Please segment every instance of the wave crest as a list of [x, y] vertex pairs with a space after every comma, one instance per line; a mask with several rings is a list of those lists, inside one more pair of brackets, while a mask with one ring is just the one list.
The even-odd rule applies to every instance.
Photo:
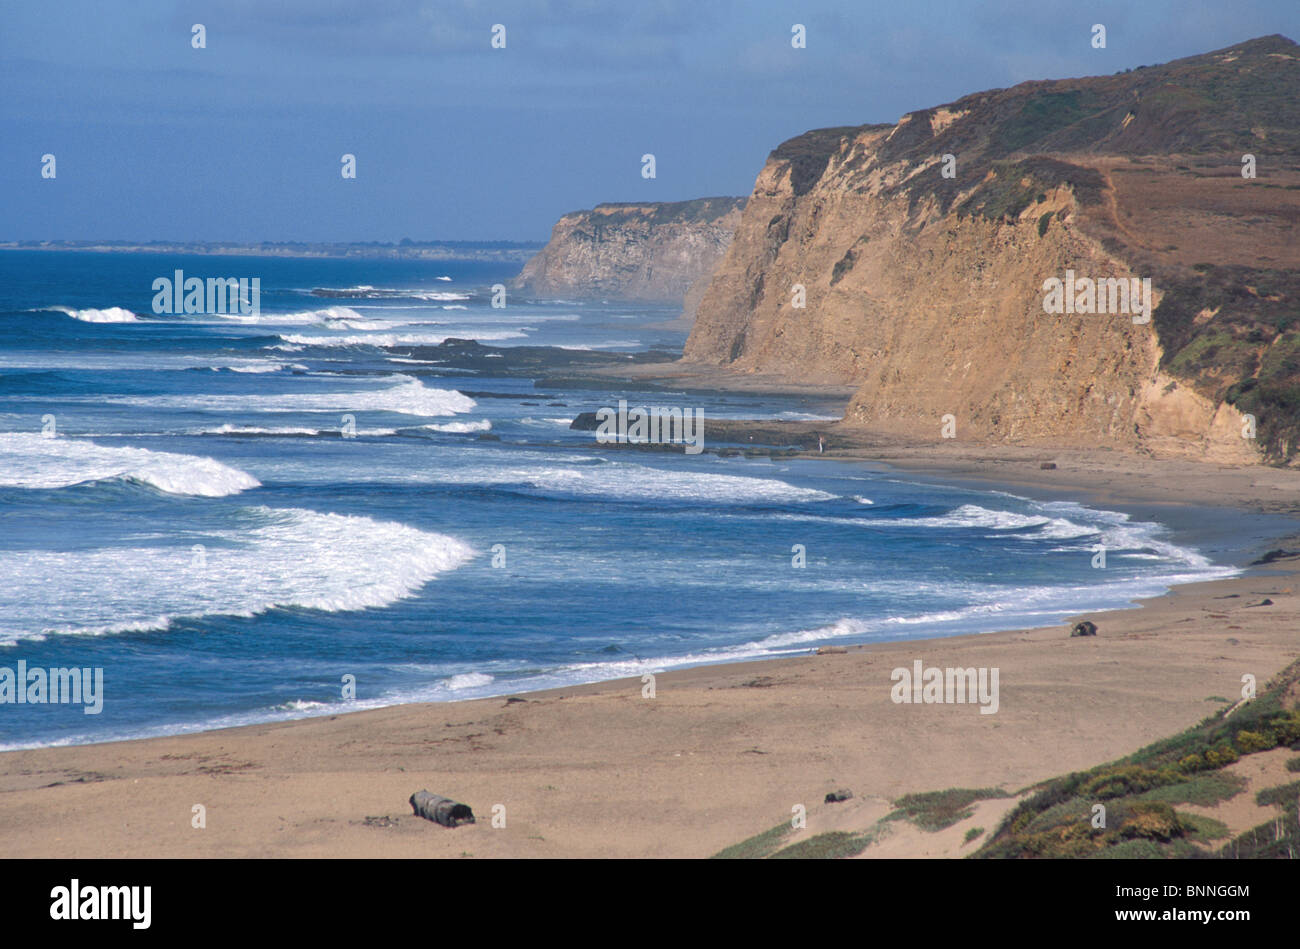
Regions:
[[251, 475], [210, 458], [122, 446], [102, 446], [89, 441], [64, 437], [52, 438], [33, 433], [0, 433], [0, 485], [29, 489], [54, 489], [90, 482], [118, 480], [144, 483], [166, 493], [191, 496], [220, 497], [259, 487], [261, 483]]

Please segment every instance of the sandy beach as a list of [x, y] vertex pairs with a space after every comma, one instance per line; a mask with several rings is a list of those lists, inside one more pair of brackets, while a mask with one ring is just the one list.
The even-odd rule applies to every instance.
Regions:
[[[13, 857], [704, 857], [789, 819], [796, 804], [807, 808], [807, 829], [791, 837], [871, 826], [900, 794], [958, 787], [1002, 789], [1010, 795], [1055, 775], [1100, 764], [1195, 723], [1239, 694], [1245, 672], [1263, 682], [1300, 656], [1300, 600], [1295, 560], [1281, 560], [1238, 578], [1183, 586], [1130, 610], [1085, 615], [1100, 628], [1096, 638], [1070, 639], [1068, 625], [916, 642], [879, 644], [777, 660], [692, 668], [658, 674], [654, 698], [644, 697], [640, 678], [467, 702], [413, 705], [166, 738], [0, 754], [0, 850]], [[1208, 505], [1275, 514], [1300, 511], [1300, 482], [1291, 471], [1154, 460], [1120, 453], [883, 444], [836, 449], [833, 455], [883, 462], [939, 480], [970, 479], [1101, 503]], [[891, 671], [918, 660], [929, 666], [999, 668], [1001, 692], [997, 714], [981, 714], [977, 705], [910, 705], [891, 702]], [[862, 856], [960, 856], [971, 824], [993, 829], [1013, 798], [982, 802], [972, 820], [935, 835], [904, 825]], [[470, 804], [478, 823], [448, 830], [413, 815], [406, 799], [421, 788]], [[825, 805], [826, 793], [851, 788], [853, 800]], [[194, 827], [194, 805], [203, 805], [207, 826]], [[1269, 546], [1296, 546], [1290, 537]]]

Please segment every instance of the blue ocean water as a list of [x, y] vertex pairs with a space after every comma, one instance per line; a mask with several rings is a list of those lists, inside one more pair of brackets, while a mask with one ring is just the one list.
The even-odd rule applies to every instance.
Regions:
[[[1079, 610], [1121, 607], [1179, 582], [1233, 573], [1173, 540], [1162, 525], [1065, 501], [1035, 501], [1008, 493], [929, 484], [855, 464], [606, 450], [567, 425], [578, 412], [628, 403], [702, 408], [707, 418], [818, 418], [836, 407], [793, 398], [538, 387], [530, 380], [450, 370], [422, 359], [418, 349], [450, 338], [611, 351], [681, 348], [682, 334], [654, 327], [674, 311], [617, 304], [516, 301], [494, 310], [488, 287], [511, 277], [516, 267], [472, 262], [187, 257], [31, 251], [0, 253], [0, 666], [103, 668], [104, 706], [95, 716], [74, 705], [0, 705], [0, 748], [97, 741], [274, 720], [404, 702], [476, 697], [656, 671], [680, 665], [790, 654], [831, 642], [920, 638], [1056, 622]], [[179, 269], [194, 277], [259, 277], [261, 317], [152, 314], [153, 282]], [[1096, 545], [1107, 546], [1107, 569], [1090, 566]], [[342, 698], [344, 676], [355, 677], [356, 699]], [[806, 549], [806, 568], [793, 566], [795, 544]]]

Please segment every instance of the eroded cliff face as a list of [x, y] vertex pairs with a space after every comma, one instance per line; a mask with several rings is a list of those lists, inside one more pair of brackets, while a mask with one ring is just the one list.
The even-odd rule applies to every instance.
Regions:
[[[1271, 113], [1267, 97], [1300, 92], [1300, 56], [1289, 39], [1274, 36], [1204, 56], [1113, 77], [1027, 84], [904, 116], [897, 124], [820, 130], [789, 141], [768, 156], [730, 248], [707, 285], [685, 359], [858, 387], [845, 420], [935, 441], [949, 415], [961, 440], [1113, 446], [1239, 462], [1291, 455], [1298, 418], [1284, 418], [1291, 385], [1300, 393], [1300, 358], [1272, 373], [1269, 353], [1300, 351], [1300, 336], [1290, 330], [1296, 309], [1300, 169], [1286, 150], [1296, 138], [1292, 103]], [[1150, 278], [1153, 313], [1045, 313], [1045, 281], [1068, 273], [1093, 279]], [[1239, 175], [1245, 151], [1269, 168], [1271, 191]], [[1267, 438], [1242, 438], [1251, 408], [1270, 418]], [[1282, 389], [1273, 403], [1243, 404], [1265, 377]], [[1257, 87], [1266, 75], [1270, 92], [1261, 99]]]
[[[591, 210], [565, 214], [555, 226], [547, 246], [526, 264], [513, 286], [536, 296], [568, 298], [595, 298], [680, 304], [692, 315], [709, 274], [725, 252], [740, 221], [744, 198], [706, 198], [688, 202], [633, 204], [602, 204]], [[698, 284], [698, 290], [691, 296], [691, 287]]]

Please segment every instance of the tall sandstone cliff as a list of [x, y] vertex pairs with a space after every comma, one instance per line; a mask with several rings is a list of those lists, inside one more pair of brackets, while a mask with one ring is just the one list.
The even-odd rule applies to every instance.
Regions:
[[600, 298], [684, 305], [688, 315], [692, 314], [711, 272], [725, 252], [740, 221], [745, 199], [725, 197], [671, 203], [601, 204], [593, 209], [566, 214], [558, 221], [546, 246], [527, 263], [513, 284], [518, 289], [543, 297]]
[[[1112, 446], [1230, 461], [1289, 460], [1300, 435], [1300, 47], [1275, 35], [1192, 58], [1106, 77], [1032, 82], [905, 115], [895, 124], [817, 130], [788, 141], [772, 152], [758, 178], [733, 241], [703, 296], [684, 359], [858, 387], [845, 420], [930, 441], [940, 437], [943, 415], [954, 415], [958, 438], [980, 441]], [[1142, 325], [1126, 314], [1046, 313], [1044, 282], [1069, 271], [1091, 278], [1151, 277], [1154, 316]], [[1243, 155], [1254, 155], [1257, 178], [1243, 178]], [[1247, 412], [1256, 419], [1256, 438], [1243, 438]], [[796, 284], [805, 287], [806, 306], [796, 308]]]

